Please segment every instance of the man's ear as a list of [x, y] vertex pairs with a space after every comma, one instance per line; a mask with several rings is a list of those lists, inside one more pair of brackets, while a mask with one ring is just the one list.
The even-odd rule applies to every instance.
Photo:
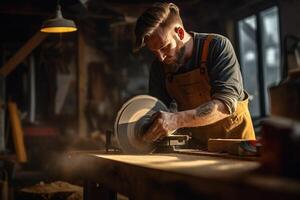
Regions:
[[175, 26], [175, 31], [178, 36], [180, 40], [183, 40], [184, 36], [185, 33], [183, 28], [179, 26], [177, 26], [176, 28]]

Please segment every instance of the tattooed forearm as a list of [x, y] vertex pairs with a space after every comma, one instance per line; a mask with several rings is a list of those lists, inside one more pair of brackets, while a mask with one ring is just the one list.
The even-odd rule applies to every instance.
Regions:
[[194, 109], [180, 112], [177, 113], [177, 117], [180, 128], [187, 127], [192, 127], [203, 126], [211, 124], [223, 119], [229, 115], [228, 111], [224, 103], [219, 100], [214, 99]]
[[202, 105], [197, 108], [196, 109], [196, 117], [200, 117], [204, 115], [207, 115], [213, 112], [213, 111], [216, 106], [214, 102], [213, 101], [209, 101], [208, 103]]

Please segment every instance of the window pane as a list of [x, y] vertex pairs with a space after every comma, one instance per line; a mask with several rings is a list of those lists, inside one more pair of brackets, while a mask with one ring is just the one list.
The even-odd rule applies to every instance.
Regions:
[[280, 62], [280, 43], [279, 30], [278, 11], [278, 7], [273, 7], [260, 13], [260, 17], [262, 28], [261, 27], [262, 47], [262, 54], [264, 74], [264, 82], [266, 90], [265, 92], [266, 100], [266, 109], [268, 115], [269, 113], [269, 98], [267, 88], [278, 83], [279, 83], [281, 77]]
[[244, 82], [244, 86], [250, 96], [250, 102], [249, 107], [252, 117], [256, 117], [260, 116], [259, 88], [258, 75], [257, 49], [256, 38], [257, 24], [256, 17], [253, 15], [238, 22], [239, 40], [240, 50], [241, 66]]

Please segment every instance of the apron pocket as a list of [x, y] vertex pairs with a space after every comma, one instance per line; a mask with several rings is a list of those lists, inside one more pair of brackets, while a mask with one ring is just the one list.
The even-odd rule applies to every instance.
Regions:
[[[235, 130], [239, 128], [237, 127], [242, 124], [245, 117], [244, 112], [241, 113], [237, 114], [235, 114], [227, 118], [226, 119], [224, 122], [223, 126], [225, 130], [226, 134], [228, 138], [230, 138], [234, 135], [231, 135], [234, 131], [235, 133], [239, 130]], [[242, 134], [242, 130], [240, 130], [241, 133], [239, 134]]]

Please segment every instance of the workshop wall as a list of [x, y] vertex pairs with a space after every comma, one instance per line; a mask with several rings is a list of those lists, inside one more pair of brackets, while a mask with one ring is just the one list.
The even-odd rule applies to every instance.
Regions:
[[[88, 126], [87, 135], [89, 136], [94, 132], [103, 133], [108, 129], [112, 129], [115, 115], [125, 100], [135, 95], [147, 93], [149, 70], [153, 57], [148, 51], [144, 50], [137, 54], [132, 53], [134, 38], [133, 32], [135, 20], [144, 9], [153, 2], [148, 1], [139, 4], [133, 3], [124, 4], [119, 2], [111, 5], [95, 0], [86, 1], [84, 6], [81, 1], [68, 5], [68, 1], [62, 1], [65, 14], [76, 20], [79, 30], [70, 37], [64, 35], [52, 36], [41, 44], [33, 54], [35, 61], [37, 76], [36, 81], [36, 117], [37, 121], [58, 125], [63, 134], [77, 134], [78, 90], [78, 34], [82, 34], [87, 45], [85, 54], [87, 74], [86, 118]], [[230, 38], [236, 48], [234, 33], [236, 17], [244, 10], [253, 10], [271, 2], [279, 4], [282, 41], [287, 34], [299, 35], [300, 19], [296, 17], [300, 6], [299, 0], [279, 0], [275, 2], [271, 1], [230, 1], [230, 3], [215, 1], [210, 2], [202, 1], [194, 1], [176, 2], [180, 8], [184, 23], [187, 30], [202, 32], [211, 32], [225, 35]], [[14, 18], [7, 14], [1, 14], [0, 23], [4, 23], [8, 20], [12, 21], [7, 25], [8, 31], [3, 31], [4, 36], [11, 39], [5, 40], [1, 39], [2, 50], [10, 55], [18, 49], [7, 47], [13, 43], [17, 43], [17, 47], [19, 47], [38, 30], [42, 22], [50, 13], [49, 9], [37, 2], [32, 6], [36, 9], [44, 8], [45, 13], [41, 15], [34, 13], [37, 17], [32, 14], [22, 18], [24, 13], [17, 13]], [[14, 88], [28, 85], [28, 59], [21, 64], [26, 66], [18, 69], [25, 73], [27, 80], [22, 82], [19, 76], [10, 76], [8, 92], [13, 91], [11, 96], [15, 96], [26, 119], [25, 113], [29, 111], [28, 94], [26, 90]], [[54, 2], [46, 4], [50, 7], [56, 7]], [[4, 60], [10, 56], [3, 55]]]
[[300, 1], [296, 0], [280, 0], [279, 2], [281, 18], [281, 32], [283, 37], [287, 35], [291, 35], [300, 36], [300, 28], [299, 30], [300, 24], [299, 12], [300, 8]]

